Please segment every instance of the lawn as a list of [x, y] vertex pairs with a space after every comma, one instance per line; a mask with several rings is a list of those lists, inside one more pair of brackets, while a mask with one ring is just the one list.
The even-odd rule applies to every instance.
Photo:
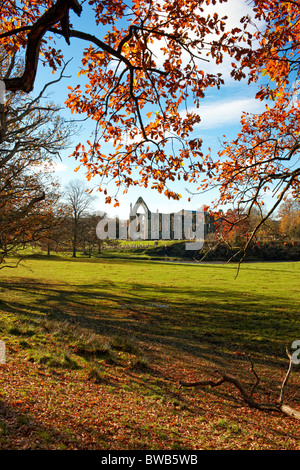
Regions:
[[[112, 450], [227, 449], [299, 449], [300, 422], [278, 413], [269, 413], [251, 409], [245, 404], [237, 390], [228, 384], [215, 388], [187, 388], [178, 386], [180, 381], [215, 379], [215, 369], [226, 370], [240, 379], [249, 391], [254, 380], [247, 354], [251, 356], [261, 380], [255, 398], [262, 402], [276, 401], [288, 366], [285, 347], [300, 339], [299, 312], [300, 288], [300, 263], [244, 263], [236, 279], [236, 265], [184, 263], [112, 258], [84, 259], [29, 257], [15, 269], [1, 269], [0, 274], [0, 339], [6, 344], [6, 364], [0, 366], [0, 449], [108, 449]], [[299, 379], [300, 366], [295, 365], [286, 389], [286, 403], [300, 410]]]

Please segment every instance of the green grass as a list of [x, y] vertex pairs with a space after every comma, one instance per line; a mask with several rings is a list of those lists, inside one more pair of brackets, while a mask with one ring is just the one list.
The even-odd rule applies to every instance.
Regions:
[[[248, 424], [241, 422], [228, 390], [223, 396], [221, 389], [205, 393], [192, 389], [178, 389], [178, 379], [199, 376], [210, 377], [214, 368], [224, 367], [250, 383], [252, 378], [244, 353], [252, 355], [267, 384], [259, 390], [268, 396], [269, 388], [275, 387], [275, 396], [286, 368], [285, 346], [300, 338], [299, 315], [300, 285], [300, 264], [296, 262], [280, 263], [244, 263], [236, 279], [236, 265], [176, 263], [127, 259], [73, 259], [61, 257], [33, 259], [29, 257], [15, 269], [1, 269], [0, 274], [0, 339], [6, 343], [8, 371], [19, 369], [21, 388], [14, 387], [16, 372], [2, 376], [0, 399], [18, 408], [23, 417], [25, 409], [17, 403], [33, 400], [33, 385], [44, 374], [47, 386], [35, 385], [40, 392], [34, 420], [39, 422], [32, 442], [39, 442], [39, 448], [73, 448], [80, 445], [71, 411], [71, 397], [59, 400], [64, 389], [63, 380], [68, 384], [67, 389], [80, 397], [84, 386], [99, 387], [108, 403], [101, 425], [92, 428], [93, 444], [84, 444], [90, 448], [134, 448], [139, 440], [141, 448], [249, 448], [297, 447], [297, 439], [283, 437], [275, 433], [267, 438], [254, 424], [255, 443], [250, 445]], [[60, 439], [46, 422], [59, 412], [66, 416], [59, 429], [65, 440]], [[1, 446], [5, 449], [13, 438], [8, 425], [0, 420]], [[107, 432], [105, 420], [117, 420], [122, 432], [113, 427], [114, 438]], [[297, 402], [297, 369], [291, 381], [292, 399]], [[78, 422], [87, 423], [85, 404], [79, 413]], [[213, 408], [217, 408], [216, 416], [210, 418]], [[179, 422], [184, 427], [181, 435], [178, 429]], [[100, 406], [96, 390], [94, 400]], [[174, 423], [166, 428], [166, 419]], [[41, 424], [38, 413], [45, 417]], [[16, 421], [16, 429], [20, 429], [20, 421]], [[48, 411], [40, 412], [45, 405]]]
[[[111, 260], [28, 260], [15, 271], [3, 269], [0, 274], [0, 287], [6, 295], [2, 295], [0, 305], [8, 313], [17, 314], [19, 321], [25, 320], [22, 336], [27, 337], [34, 334], [29, 319], [40, 321], [42, 317], [68, 321], [73, 319], [80, 323], [92, 325], [95, 330], [112, 334], [127, 333], [143, 336], [161, 337], [176, 341], [198, 339], [228, 350], [238, 347], [248, 352], [264, 348], [266, 353], [282, 355], [282, 345], [290, 343], [299, 336], [298, 310], [299, 306], [299, 263], [278, 263], [244, 264], [236, 280], [236, 265], [167, 264], [158, 262]], [[12, 328], [21, 328], [14, 324]], [[14, 335], [21, 335], [17, 330]]]

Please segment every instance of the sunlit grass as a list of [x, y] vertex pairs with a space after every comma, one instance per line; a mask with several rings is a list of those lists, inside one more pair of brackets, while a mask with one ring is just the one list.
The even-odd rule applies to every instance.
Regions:
[[[185, 448], [193, 435], [205, 449], [211, 447], [202, 427], [210, 421], [195, 413], [199, 406], [208, 410], [215, 395], [211, 392], [206, 399], [192, 390], [179, 392], [176, 381], [181, 375], [209, 374], [216, 365], [226, 366], [245, 376], [245, 354], [252, 354], [271, 382], [282, 376], [286, 366], [285, 346], [300, 338], [299, 317], [300, 288], [299, 284], [300, 264], [296, 262], [280, 263], [253, 263], [243, 264], [236, 278], [237, 265], [176, 263], [143, 260], [46, 258], [24, 260], [17, 269], [1, 269], [0, 274], [0, 339], [7, 345], [7, 365], [30, 364], [47, 377], [49, 390], [45, 388], [45, 398], [50, 414], [57, 411], [60, 393], [64, 386], [54, 381], [63, 374], [75, 395], [87, 383], [100, 387], [105, 396], [120, 400], [125, 429], [130, 425], [129, 403], [138, 427], [150, 426], [152, 431], [140, 441], [140, 448], [161, 448], [167, 441], [169, 448]], [[224, 401], [224, 408], [209, 425], [214, 439], [223, 433], [239, 447], [246, 447], [248, 431], [237, 415], [229, 416], [226, 408], [232, 406]], [[168, 414], [184, 421], [189, 430], [186, 437], [178, 437], [178, 428], [162, 429], [161, 418], [164, 422]], [[42, 446], [60, 448], [64, 443], [50, 444], [52, 437], [50, 429], [39, 429], [38, 437], [44, 439]], [[24, 390], [14, 389], [19, 402], [31, 390], [33, 381], [24, 375]], [[134, 437], [123, 441], [123, 447], [132, 448], [139, 441], [136, 433]], [[95, 429], [100, 447], [111, 448], [104, 433], [100, 436]], [[62, 422], [61, 427], [75, 439], [72, 424]], [[7, 381], [2, 384], [3, 397], [11, 399], [4, 390], [11, 385]], [[72, 404], [65, 398], [62, 405], [65, 413]], [[220, 439], [220, 448], [226, 448], [226, 440]], [[113, 418], [115, 412], [109, 408], [107, 413]], [[157, 422], [150, 417], [160, 413]], [[152, 411], [148, 417], [148, 406]]]
[[236, 265], [211, 265], [112, 260], [64, 260], [31, 259], [26, 261], [15, 270], [1, 270], [0, 275], [1, 298], [0, 307], [8, 314], [17, 315], [18, 321], [40, 320], [42, 316], [64, 320], [89, 321], [99, 332], [119, 333], [140, 335], [169, 336], [174, 339], [198, 337], [202, 341], [228, 348], [234, 345], [247, 350], [261, 347], [270, 348], [279, 355], [283, 345], [291, 342], [299, 336], [299, 263], [244, 263], [236, 279]]

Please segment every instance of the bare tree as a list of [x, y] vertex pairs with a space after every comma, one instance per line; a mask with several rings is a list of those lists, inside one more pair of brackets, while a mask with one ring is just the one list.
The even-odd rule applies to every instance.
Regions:
[[72, 256], [76, 257], [78, 246], [82, 239], [81, 233], [84, 231], [82, 225], [85, 220], [88, 210], [91, 206], [92, 202], [94, 201], [94, 197], [90, 195], [85, 187], [84, 183], [79, 180], [74, 180], [69, 182], [65, 189], [64, 196], [65, 194], [65, 200], [70, 209], [72, 217], [71, 227], [72, 247]]

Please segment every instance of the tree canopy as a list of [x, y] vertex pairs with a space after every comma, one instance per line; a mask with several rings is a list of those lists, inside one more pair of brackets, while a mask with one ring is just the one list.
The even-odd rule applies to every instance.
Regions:
[[[239, 209], [247, 209], [247, 213], [241, 220], [249, 216], [253, 207], [259, 208], [263, 216], [253, 231], [245, 247], [245, 252], [259, 228], [279, 208], [281, 203], [290, 197], [299, 201], [299, 178], [300, 174], [299, 155], [300, 146], [299, 109], [299, 42], [300, 28], [299, 21], [300, 3], [293, 1], [266, 1], [254, 0], [255, 19], [264, 21], [265, 27], [262, 31], [258, 30], [255, 34], [257, 47], [247, 51], [243, 51], [237, 71], [238, 75], [249, 69], [248, 82], [257, 81], [263, 76], [264, 80], [255, 98], [266, 101], [265, 111], [257, 115], [245, 112], [241, 119], [241, 131], [233, 141], [226, 140], [217, 158], [211, 158], [209, 169], [213, 174], [210, 183], [219, 185], [221, 202], [233, 201]], [[275, 201], [263, 215], [265, 193], [271, 193]]]
[[[95, 122], [94, 138], [87, 142], [79, 142], [73, 155], [86, 169], [88, 180], [95, 176], [111, 179], [125, 191], [132, 185], [150, 186], [169, 197], [177, 199], [181, 196], [167, 185], [177, 179], [195, 183], [205, 174], [208, 180], [199, 189], [217, 185], [220, 190], [219, 203], [235, 202], [251, 209], [254, 205], [261, 207], [261, 195], [270, 190], [278, 191], [278, 200], [272, 209], [271, 214], [288, 193], [299, 198], [299, 109], [296, 97], [299, 71], [299, 3], [295, 1], [252, 0], [253, 17], [243, 17], [233, 30], [227, 27], [225, 18], [219, 16], [218, 7], [227, 0], [133, 0], [129, 1], [91, 0], [87, 3], [76, 0], [20, 0], [2, 1], [0, 41], [8, 54], [23, 53], [25, 62], [22, 72], [12, 77], [2, 77], [8, 90], [29, 92], [33, 88], [39, 61], [46, 63], [54, 70], [62, 64], [63, 54], [56, 44], [59, 38], [69, 44], [76, 38], [87, 44], [81, 62], [80, 74], [86, 78], [86, 86], [82, 88], [74, 80], [65, 104], [74, 112], [84, 114]], [[207, 60], [219, 65], [226, 56], [231, 58], [231, 75], [235, 80], [248, 79], [249, 83], [265, 80], [257, 94], [257, 99], [266, 100], [266, 110], [260, 115], [243, 114], [241, 122], [243, 129], [234, 141], [224, 141], [224, 149], [217, 155], [205, 155], [202, 151], [202, 140], [193, 134], [194, 127], [201, 119], [201, 103], [210, 87], [222, 87], [223, 79], [220, 73], [209, 73], [205, 66]], [[73, 17], [80, 26], [80, 16], [85, 9], [91, 9], [96, 30], [83, 23], [80, 30], [72, 25]], [[114, 144], [114, 150], [108, 154], [102, 150], [102, 141]], [[254, 21], [261, 21], [264, 27], [253, 31]], [[111, 201], [111, 195], [107, 194], [107, 202]]]
[[[4, 79], [7, 91], [21, 90], [28, 92], [32, 90], [40, 56], [55, 70], [63, 61], [61, 50], [54, 45], [54, 38], [61, 37], [69, 43], [76, 37], [87, 43], [83, 56], [81, 73], [87, 77], [87, 86], [83, 91], [75, 82], [70, 91], [66, 104], [73, 111], [85, 114], [96, 122], [95, 137], [92, 142], [79, 143], [73, 155], [87, 168], [87, 178], [97, 175], [114, 179], [117, 185], [128, 186], [138, 184], [148, 187], [151, 181], [152, 186], [169, 197], [178, 198], [178, 194], [167, 188], [167, 183], [178, 178], [194, 182], [202, 167], [201, 139], [189, 136], [195, 124], [201, 120], [199, 114], [194, 112], [184, 112], [184, 106], [192, 105], [197, 108], [208, 87], [220, 87], [223, 82], [221, 75], [205, 72], [204, 63], [210, 60], [220, 63], [228, 47], [235, 49], [235, 43], [246, 37], [250, 45], [250, 37], [244, 29], [237, 28], [229, 32], [225, 31], [225, 18], [220, 18], [216, 12], [212, 15], [204, 11], [211, 1], [165, 0], [161, 3], [150, 0], [133, 1], [128, 4], [124, 1], [92, 0], [87, 5], [76, 0], [38, 1], [31, 2], [24, 0], [19, 3], [15, 1], [4, 2], [1, 11], [1, 29], [0, 40], [9, 55], [21, 50], [25, 57], [25, 65], [22, 75]], [[92, 8], [98, 35], [92, 35], [83, 24], [83, 30], [73, 29], [71, 22], [71, 13], [79, 16], [84, 8]], [[102, 153], [101, 139], [114, 144], [115, 150], [109, 155]], [[133, 176], [134, 169], [138, 169], [138, 178]]]

